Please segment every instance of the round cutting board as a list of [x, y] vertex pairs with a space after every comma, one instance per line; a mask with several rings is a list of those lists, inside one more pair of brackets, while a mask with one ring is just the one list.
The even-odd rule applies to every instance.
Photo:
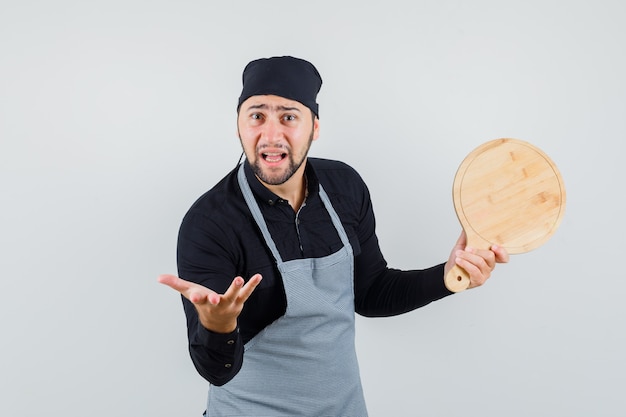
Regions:
[[[535, 249], [544, 243], [554, 234], [562, 219], [565, 207], [565, 190], [562, 178], [555, 164], [542, 150], [527, 142], [516, 139], [505, 138], [489, 141], [476, 148], [464, 159], [456, 173], [453, 186], [453, 200], [456, 213], [467, 236], [467, 246], [479, 249], [488, 249], [495, 244], [504, 247], [511, 254], [519, 254]], [[445, 278], [446, 287], [455, 292], [466, 289], [469, 284], [469, 275], [461, 268], [455, 265]]]

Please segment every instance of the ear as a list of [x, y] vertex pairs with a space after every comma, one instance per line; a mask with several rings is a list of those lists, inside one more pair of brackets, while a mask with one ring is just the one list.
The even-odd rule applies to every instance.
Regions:
[[238, 109], [235, 122], [236, 132], [236, 137], [240, 139], [239, 119], [239, 117], [240, 113]]
[[313, 121], [313, 139], [314, 141], [318, 139], [319, 133], [319, 120], [316, 116]]

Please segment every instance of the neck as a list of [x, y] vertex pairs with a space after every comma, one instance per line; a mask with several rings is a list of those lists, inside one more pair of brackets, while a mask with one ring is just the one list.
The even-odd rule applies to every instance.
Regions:
[[271, 185], [263, 183], [267, 188], [275, 194], [284, 199], [287, 200], [296, 213], [300, 208], [305, 200], [306, 192], [306, 180], [304, 172], [306, 163], [303, 163], [291, 177], [291, 178], [284, 183], [279, 185]]

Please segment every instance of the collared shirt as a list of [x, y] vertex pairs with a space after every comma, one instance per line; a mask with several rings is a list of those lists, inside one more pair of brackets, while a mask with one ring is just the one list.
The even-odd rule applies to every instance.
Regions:
[[[445, 287], [443, 276], [443, 264], [422, 270], [403, 271], [389, 268], [380, 250], [375, 231], [375, 218], [368, 189], [356, 171], [342, 162], [308, 157], [305, 174], [309, 193], [297, 214], [288, 203], [262, 185], [246, 161], [244, 169], [249, 183], [283, 260], [324, 257], [342, 248], [342, 243], [318, 194], [319, 184], [323, 185], [346, 231], [355, 256], [354, 292], [356, 313], [370, 317], [395, 315], [410, 311], [451, 294]], [[189, 345], [192, 360], [199, 373], [212, 384], [222, 385], [234, 377], [240, 368], [243, 358], [243, 345], [260, 331], [285, 313], [286, 301], [282, 281], [274, 260], [244, 200], [237, 181], [235, 169], [194, 203], [185, 216], [180, 229], [178, 244], [178, 271], [181, 278], [198, 283], [219, 293], [224, 293], [237, 275], [247, 279], [258, 272], [264, 277], [247, 301], [238, 320], [238, 330], [229, 334], [218, 334], [205, 329], [199, 322], [195, 308], [189, 301], [182, 298], [187, 318]]]

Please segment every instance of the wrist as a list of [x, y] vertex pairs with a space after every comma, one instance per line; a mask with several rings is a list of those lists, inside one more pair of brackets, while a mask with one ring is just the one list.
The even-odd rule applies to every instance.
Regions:
[[228, 334], [234, 332], [237, 328], [237, 321], [223, 323], [208, 320], [204, 320], [200, 317], [200, 324], [207, 330], [214, 333], [223, 334]]

